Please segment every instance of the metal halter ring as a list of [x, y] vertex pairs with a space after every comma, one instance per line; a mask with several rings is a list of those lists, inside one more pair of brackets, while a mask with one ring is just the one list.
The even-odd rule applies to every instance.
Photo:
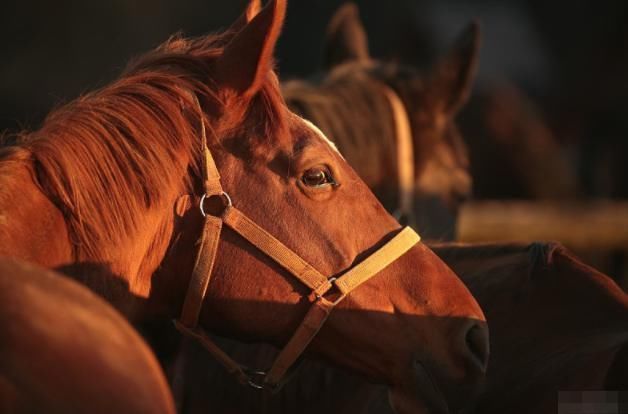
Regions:
[[[199, 204], [199, 208], [201, 213], [203, 217], [207, 217], [207, 214], [204, 209], [204, 203], [207, 198], [215, 196], [216, 195], [211, 195], [203, 194], [203, 195], [200, 200]], [[232, 201], [230, 197], [227, 193], [223, 191], [219, 196], [223, 199], [223, 202], [225, 209], [232, 206], [233, 205]]]
[[[332, 277], [328, 279], [328, 281], [332, 286], [337, 279], [336, 277]], [[317, 299], [320, 299], [324, 296], [315, 292], [315, 295]], [[331, 290], [331, 287], [330, 288]]]
[[255, 370], [245, 369], [245, 372], [249, 377], [247, 384], [251, 387], [259, 390], [267, 388], [264, 383], [264, 380], [268, 372]]

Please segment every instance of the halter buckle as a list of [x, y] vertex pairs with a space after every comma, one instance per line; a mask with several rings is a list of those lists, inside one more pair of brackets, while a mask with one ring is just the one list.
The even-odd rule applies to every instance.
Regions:
[[220, 197], [222, 201], [224, 210], [223, 211], [230, 207], [234, 206], [230, 197], [226, 192], [223, 191], [219, 194], [210, 194], [212, 195], [204, 194], [201, 198], [199, 204], [199, 209], [203, 217], [207, 217], [208, 213], [205, 210], [205, 201], [212, 197]]

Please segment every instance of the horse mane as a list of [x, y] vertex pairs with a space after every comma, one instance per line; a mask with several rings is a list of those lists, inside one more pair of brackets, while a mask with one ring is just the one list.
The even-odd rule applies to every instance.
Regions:
[[[50, 112], [39, 131], [23, 132], [6, 137], [0, 145], [0, 181], [7, 171], [3, 166], [15, 161], [30, 161], [39, 185], [44, 193], [64, 214], [75, 249], [76, 259], [103, 258], [102, 252], [141, 231], [146, 224], [146, 210], [172, 201], [183, 191], [190, 191], [195, 184], [189, 175], [198, 176], [201, 149], [200, 122], [204, 122], [207, 128], [210, 147], [222, 145], [208, 115], [224, 109], [225, 99], [210, 78], [213, 65], [232, 36], [230, 32], [193, 39], [175, 36], [154, 50], [132, 62], [120, 78], [104, 88], [87, 94]], [[255, 149], [258, 155], [278, 143], [276, 138], [284, 136], [284, 106], [275, 75], [271, 73], [259, 92], [250, 102], [242, 103], [245, 120], [236, 126], [220, 126], [221, 132], [228, 127], [231, 137], [248, 136], [239, 146]]]

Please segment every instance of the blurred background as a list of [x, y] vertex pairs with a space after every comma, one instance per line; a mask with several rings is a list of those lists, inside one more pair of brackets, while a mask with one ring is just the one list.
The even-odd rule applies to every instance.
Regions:
[[[570, 245], [601, 269], [620, 279], [625, 275], [628, 231], [626, 204], [608, 204], [628, 198], [628, 3], [624, 0], [499, 0], [431, 0], [356, 0], [368, 32], [372, 54], [376, 58], [395, 60], [425, 68], [445, 51], [458, 32], [472, 19], [480, 20], [484, 34], [475, 92], [458, 120], [469, 147], [475, 199], [549, 201], [550, 208], [543, 218], [571, 215], [573, 224], [562, 225], [581, 239]], [[0, 130], [35, 129], [53, 107], [109, 82], [121, 72], [130, 58], [156, 46], [178, 31], [195, 36], [227, 27], [244, 10], [246, 0], [124, 0], [94, 1], [64, 0], [3, 0], [0, 4]], [[326, 24], [342, 0], [291, 1], [278, 52], [281, 79], [308, 77], [320, 70]], [[459, 230], [460, 239], [476, 242], [493, 236], [474, 234], [491, 226], [504, 227], [503, 223], [484, 223], [473, 209], [465, 223], [475, 223], [475, 229]], [[527, 210], [505, 210], [500, 204], [482, 212], [508, 212], [506, 219], [528, 214]], [[601, 237], [610, 239], [597, 244], [585, 230], [591, 227], [608, 228]], [[507, 237], [519, 236], [519, 231], [514, 230]]]
[[[369, 34], [373, 55], [382, 58], [401, 58], [409, 63], [426, 64], [439, 54], [470, 19], [478, 18], [483, 26], [483, 43], [480, 68], [480, 87], [486, 82], [510, 81], [528, 94], [555, 125], [561, 143], [573, 140], [596, 127], [591, 115], [612, 117], [618, 129], [628, 89], [627, 71], [628, 67], [628, 3], [622, 0], [543, 1], [539, 0], [440, 0], [436, 1], [406, 0], [356, 0]], [[53, 2], [42, 0], [5, 0], [0, 3], [0, 28], [2, 35], [0, 70], [0, 128], [11, 128], [25, 124], [35, 126], [53, 105], [108, 82], [116, 76], [130, 58], [159, 44], [178, 31], [191, 35], [199, 35], [227, 27], [245, 7], [245, 0], [125, 0], [95, 1], [61, 0]], [[290, 2], [287, 23], [278, 51], [282, 76], [305, 77], [319, 69], [326, 24], [342, 0], [297, 1]]]

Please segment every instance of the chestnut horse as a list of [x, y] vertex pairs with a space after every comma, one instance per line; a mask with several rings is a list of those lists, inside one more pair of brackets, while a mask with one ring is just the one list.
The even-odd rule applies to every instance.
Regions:
[[[284, 85], [283, 91], [294, 110], [316, 121], [326, 134], [335, 138], [340, 149], [348, 150], [347, 159], [356, 163], [357, 171], [385, 202], [391, 210], [398, 207], [398, 194], [395, 118], [388, 95], [400, 90], [401, 101], [411, 120], [414, 158], [417, 162], [417, 184], [411, 190], [425, 198], [441, 200], [438, 209], [417, 208], [417, 215], [436, 232], [438, 218], [443, 216], [442, 205], [456, 205], [470, 190], [464, 145], [453, 122], [458, 108], [466, 100], [476, 66], [479, 37], [477, 25], [473, 25], [463, 33], [452, 51], [426, 76], [409, 67], [390, 65], [369, 59], [365, 33], [353, 4], [347, 4], [338, 11], [329, 28], [328, 52], [341, 50], [328, 60], [337, 65], [320, 85], [292, 81]], [[294, 412], [299, 405], [302, 412], [339, 411], [346, 402], [336, 397], [347, 385], [360, 380], [311, 361], [304, 361], [296, 381], [286, 384], [279, 395], [270, 396], [250, 390], [242, 390], [226, 379], [222, 371], [193, 344], [185, 343], [175, 357], [172, 379], [177, 399], [185, 413], [202, 412], [213, 405], [226, 412]], [[276, 353], [272, 348], [246, 345], [228, 341], [224, 344], [242, 358], [262, 366], [271, 363]], [[321, 378], [334, 379], [325, 387], [304, 395], [300, 390]], [[348, 58], [361, 56], [363, 60], [353, 61]], [[356, 405], [349, 405], [348, 411], [356, 409]]]
[[71, 280], [37, 266], [7, 258], [0, 258], [0, 412], [5, 413], [134, 413], [174, 413], [175, 409], [170, 390], [156, 359], [146, 344], [122, 316], [91, 291]]
[[[455, 219], [459, 203], [471, 195], [471, 183], [466, 147], [454, 121], [457, 114], [469, 97], [477, 66], [480, 38], [479, 27], [475, 22], [462, 32], [449, 52], [427, 74], [407, 65], [381, 62], [370, 58], [367, 36], [355, 5], [347, 2], [333, 17], [327, 31], [327, 72], [316, 82], [293, 81], [284, 84], [283, 93], [289, 107], [313, 122], [332, 140], [365, 182], [390, 211], [400, 210], [402, 214], [419, 221], [415, 223], [423, 236], [429, 239], [445, 240], [453, 238], [455, 230]], [[407, 150], [403, 148], [403, 123], [407, 123], [409, 144]], [[404, 192], [416, 200], [412, 203], [404, 200]], [[412, 174], [405, 180], [404, 174]]]
[[318, 128], [286, 110], [273, 69], [273, 50], [281, 30], [287, 1], [273, 0], [252, 21], [243, 18], [225, 33], [192, 40], [175, 38], [137, 61], [118, 81], [52, 112], [40, 130], [20, 136], [0, 154], [0, 253], [60, 268], [103, 295], [132, 320], [183, 315], [179, 327], [194, 337], [207, 338], [202, 329], [248, 341], [261, 341], [283, 346], [296, 358], [307, 345], [307, 352], [390, 387], [393, 404], [401, 413], [443, 409], [447, 404], [463, 405], [481, 386], [488, 356], [488, 336], [482, 312], [464, 285], [409, 229], [401, 229]]
[[[536, 245], [466, 246], [439, 246], [435, 249], [449, 265], [458, 270], [464, 281], [480, 299], [482, 305], [490, 308], [499, 324], [497, 333], [492, 331], [493, 346], [502, 349], [500, 358], [490, 358], [487, 387], [479, 399], [480, 412], [513, 412], [518, 403], [520, 412], [556, 412], [556, 398], [558, 389], [617, 388], [622, 382], [622, 349], [625, 342], [624, 330], [621, 326], [625, 311], [625, 299], [617, 288], [606, 276], [583, 264], [558, 245]], [[217, 366], [198, 353], [203, 351], [187, 343], [179, 358], [185, 378], [174, 381], [186, 413], [201, 413], [209, 406], [220, 407], [221, 411], [229, 413], [290, 413], [294, 412], [311, 413], [321, 412], [340, 413], [389, 413], [385, 388], [371, 385], [351, 374], [306, 361], [291, 383], [287, 384], [279, 395], [272, 396], [239, 389], [226, 382]], [[515, 322], [509, 323], [504, 319], [518, 310], [516, 298], [529, 294], [531, 288], [526, 282], [531, 275], [561, 283], [567, 289], [550, 302], [551, 283], [534, 285], [536, 298], [544, 297], [536, 309], [527, 308], [527, 312], [520, 312]], [[596, 308], [592, 315], [603, 329], [615, 332], [614, 336], [592, 340], [572, 317], [586, 309], [577, 307], [577, 303], [588, 304]], [[350, 38], [344, 41], [364, 44], [363, 30], [355, 31], [355, 8], [346, 5], [331, 25], [338, 27], [338, 16], [343, 16], [349, 27], [339, 31]], [[528, 367], [515, 366], [508, 361], [517, 361], [517, 343], [511, 344], [513, 333], [520, 338], [530, 337], [539, 343], [538, 347], [525, 350]], [[264, 361], [273, 356], [272, 350], [262, 351], [232, 342], [227, 344], [243, 358]], [[551, 356], [546, 348], [554, 345], [565, 347], [564, 359], [547, 369], [544, 365]], [[321, 113], [321, 118], [333, 129], [342, 127], [344, 121], [332, 111]], [[541, 318], [546, 309], [553, 316], [541, 333], [538, 323], [528, 331], [518, 329], [524, 325], [530, 327]], [[597, 298], [586, 299], [582, 283], [590, 282]], [[368, 118], [372, 131], [384, 130], [387, 125], [376, 125], [377, 118]], [[595, 376], [586, 376], [591, 368], [586, 362], [599, 362]], [[338, 114], [351, 114], [353, 107], [337, 106]], [[570, 339], [564, 340], [555, 334], [566, 332], [562, 325], [568, 326]], [[570, 383], [559, 380], [575, 373], [579, 375]], [[382, 112], [390, 111], [387, 102], [382, 99]], [[362, 169], [369, 171], [384, 167], [370, 165]], [[583, 355], [590, 352], [598, 354], [598, 360]], [[302, 84], [293, 84], [286, 88], [290, 93], [292, 87], [303, 88]], [[520, 389], [516, 382], [519, 378], [527, 382]], [[356, 132], [347, 128], [343, 132], [353, 137]], [[390, 201], [395, 209], [397, 197], [393, 194]], [[311, 94], [313, 104], [322, 104]], [[490, 367], [498, 365], [494, 377]], [[298, 101], [294, 107], [303, 112]], [[394, 143], [394, 137], [389, 137], [388, 143]], [[338, 135], [340, 141], [351, 142]], [[388, 161], [396, 161], [393, 153]], [[356, 57], [360, 53], [345, 53]], [[208, 384], [215, 384], [209, 392]], [[545, 328], [553, 332], [548, 336]]]

